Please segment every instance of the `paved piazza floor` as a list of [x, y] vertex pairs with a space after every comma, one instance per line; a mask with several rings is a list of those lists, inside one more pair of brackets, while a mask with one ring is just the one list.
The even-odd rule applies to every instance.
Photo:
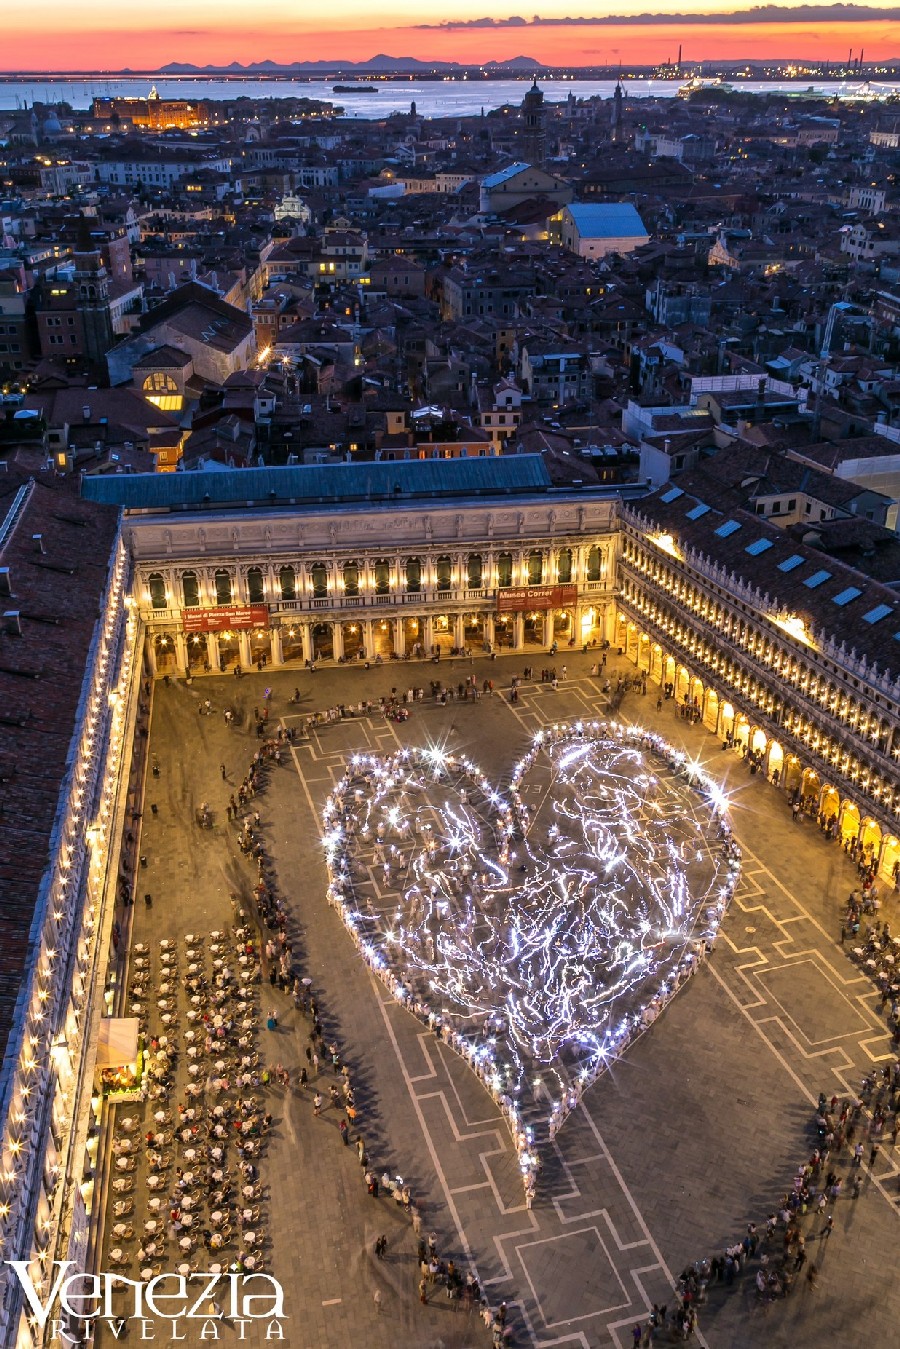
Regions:
[[[328, 906], [319, 812], [350, 754], [438, 742], [473, 759], [502, 785], [537, 728], [559, 719], [603, 715], [605, 703], [587, 656], [567, 656], [568, 679], [558, 687], [526, 683], [516, 706], [502, 693], [527, 661], [539, 667], [541, 655], [490, 662], [394, 665], [372, 670], [283, 671], [155, 686], [150, 741], [162, 772], [147, 782], [140, 848], [148, 863], [137, 888], [154, 892], [153, 910], [135, 907], [133, 942], [229, 926], [231, 890], [249, 892], [251, 872], [225, 819], [225, 806], [257, 745], [250, 722], [266, 687], [272, 688], [271, 725], [412, 683], [493, 677], [498, 692], [473, 704], [420, 702], [402, 726], [375, 716], [321, 727], [294, 749], [255, 804], [291, 915], [295, 949], [320, 994], [326, 1038], [338, 1038], [358, 1086], [359, 1124], [374, 1163], [406, 1178], [442, 1251], [477, 1270], [492, 1303], [508, 1302], [514, 1345], [625, 1346], [652, 1302], [673, 1303], [673, 1278], [687, 1263], [740, 1239], [749, 1221], [763, 1223], [815, 1142], [812, 1123], [817, 1092], [848, 1094], [873, 1065], [890, 1061], [889, 1038], [871, 986], [840, 950], [838, 906], [855, 880], [850, 863], [808, 823], [793, 825], [783, 797], [705, 731], [656, 706], [656, 691], [627, 695], [620, 713], [686, 746], [732, 792], [734, 833], [744, 849], [743, 875], [713, 954], [649, 1030], [595, 1086], [549, 1145], [534, 1207], [527, 1210], [510, 1137], [494, 1103], [460, 1059], [393, 1000], [361, 962], [337, 914]], [[292, 1088], [268, 1093], [276, 1127], [263, 1168], [263, 1211], [272, 1239], [271, 1267], [287, 1289], [286, 1341], [294, 1349], [450, 1349], [489, 1344], [487, 1330], [440, 1298], [423, 1308], [416, 1297], [415, 1244], [409, 1221], [390, 1200], [367, 1196], [354, 1149], [340, 1147], [335, 1110], [313, 1118], [312, 1091], [295, 1085], [308, 1031], [303, 1017], [279, 994], [280, 1029], [261, 1033], [263, 1055], [295, 1068]], [[887, 1137], [859, 1198], [839, 1198], [831, 1241], [816, 1238], [822, 1220], [806, 1219], [808, 1255], [822, 1270], [815, 1290], [801, 1280], [789, 1299], [764, 1309], [755, 1302], [752, 1276], [713, 1291], [700, 1311], [698, 1341], [715, 1349], [895, 1343], [900, 1291], [894, 1272], [898, 1239], [898, 1156]], [[206, 799], [215, 813], [212, 832], [194, 827], [195, 809]], [[371, 1246], [382, 1231], [389, 1237], [388, 1260], [376, 1262]], [[221, 715], [227, 706], [237, 714], [231, 731]], [[207, 697], [215, 715], [197, 715]], [[264, 1343], [256, 1327], [245, 1342]], [[301, 705], [287, 701], [299, 684]], [[221, 1340], [238, 1340], [226, 1324]]]

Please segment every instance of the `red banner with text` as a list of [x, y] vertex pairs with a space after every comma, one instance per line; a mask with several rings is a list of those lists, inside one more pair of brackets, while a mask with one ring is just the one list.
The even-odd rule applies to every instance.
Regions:
[[185, 610], [183, 614], [183, 626], [185, 633], [214, 632], [233, 630], [245, 630], [257, 627], [269, 627], [269, 612], [266, 605], [250, 605], [248, 606], [222, 606], [214, 608]]
[[572, 584], [544, 587], [538, 586], [503, 589], [497, 591], [497, 613], [520, 612], [530, 610], [544, 610], [563, 607], [574, 604], [577, 597], [577, 586]]

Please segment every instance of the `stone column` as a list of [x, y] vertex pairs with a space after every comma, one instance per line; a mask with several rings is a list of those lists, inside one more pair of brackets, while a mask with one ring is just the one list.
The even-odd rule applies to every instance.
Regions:
[[340, 622], [335, 622], [332, 624], [333, 632], [333, 647], [334, 659], [337, 660], [344, 656], [343, 628]]
[[241, 630], [238, 634], [240, 661], [243, 670], [249, 670], [253, 665], [250, 637], [249, 631]]
[[453, 617], [454, 627], [454, 640], [453, 645], [459, 649], [463, 647], [465, 638], [464, 633], [464, 615], [458, 614]]
[[147, 631], [145, 639], [145, 659], [148, 672], [151, 677], [156, 676], [158, 667], [157, 664], [155, 644], [156, 640], [156, 634], [151, 631]]
[[362, 624], [362, 644], [365, 654], [365, 659], [373, 662], [375, 654], [374, 631], [374, 623], [372, 619], [365, 619]]
[[270, 627], [271, 655], [271, 659], [273, 666], [280, 666], [284, 664], [281, 627]]
[[524, 613], [520, 611], [513, 614], [513, 646], [515, 650], [522, 650], [524, 646]]
[[185, 675], [189, 672], [188, 650], [185, 635], [180, 632], [176, 632], [175, 639], [176, 665], [179, 674]]
[[396, 654], [401, 657], [405, 656], [406, 652], [404, 622], [402, 618], [396, 618], [392, 620], [393, 627], [394, 649]]
[[303, 655], [304, 662], [308, 662], [312, 660], [312, 651], [311, 628], [309, 623], [305, 622], [299, 625], [300, 631]]
[[206, 635], [208, 660], [213, 672], [217, 673], [221, 672], [218, 638], [216, 633], [209, 631]]
[[490, 612], [485, 615], [484, 626], [484, 641], [490, 644], [493, 649], [496, 645], [495, 624], [494, 612]]
[[424, 618], [424, 632], [421, 640], [424, 646], [426, 656], [430, 656], [432, 647], [434, 643], [433, 617], [429, 614]]
[[585, 640], [582, 635], [582, 629], [583, 609], [581, 604], [577, 602], [572, 609], [572, 626], [571, 635], [575, 641], [575, 649], [580, 650]]

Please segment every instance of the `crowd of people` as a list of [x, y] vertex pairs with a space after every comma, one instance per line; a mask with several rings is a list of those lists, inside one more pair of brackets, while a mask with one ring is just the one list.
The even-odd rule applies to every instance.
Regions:
[[[261, 1069], [263, 1087], [276, 1086], [310, 1100], [312, 1119], [338, 1118], [338, 1136], [342, 1145], [354, 1149], [362, 1182], [371, 1198], [391, 1203], [410, 1218], [418, 1241], [419, 1297], [424, 1303], [442, 1287], [447, 1297], [469, 1310], [477, 1309], [493, 1327], [497, 1314], [489, 1309], [474, 1274], [460, 1275], [454, 1260], [438, 1256], [438, 1236], [432, 1232], [424, 1241], [422, 1214], [406, 1182], [375, 1165], [363, 1136], [357, 1087], [337, 1036], [325, 1028], [321, 998], [313, 991], [311, 979], [298, 972], [288, 931], [289, 917], [286, 903], [279, 891], [275, 867], [267, 847], [260, 814], [255, 809], [241, 813], [257, 792], [268, 765], [280, 762], [280, 751], [294, 736], [283, 726], [256, 751], [239, 790], [237, 803], [232, 794], [228, 813], [236, 828], [239, 849], [256, 866], [252, 894], [255, 916], [263, 932], [261, 943], [262, 974], [272, 988], [288, 996], [302, 1021], [296, 1033], [305, 1039], [296, 1078], [282, 1063]], [[303, 730], [358, 714], [341, 704], [330, 710], [309, 714]], [[231, 894], [238, 931], [248, 920], [239, 894]], [[373, 1249], [377, 1260], [386, 1259], [388, 1244], [387, 1234], [380, 1234]], [[389, 716], [393, 700], [382, 698], [378, 704], [359, 704], [370, 712], [378, 708]], [[267, 1029], [277, 1030], [280, 1013], [274, 1005], [266, 1018]], [[376, 1294], [376, 1304], [381, 1311], [381, 1293]]]
[[[262, 742], [228, 807], [242, 852], [256, 864], [258, 874], [252, 892], [257, 919], [272, 934], [262, 942], [263, 976], [290, 998], [307, 1023], [306, 1066], [300, 1068], [297, 1091], [311, 1098], [315, 1116], [340, 1115], [339, 1140], [356, 1150], [362, 1179], [372, 1199], [390, 1203], [410, 1216], [418, 1241], [418, 1292], [422, 1303], [439, 1296], [482, 1315], [499, 1345], [509, 1336], [505, 1306], [491, 1310], [473, 1274], [463, 1275], [452, 1260], [438, 1255], [436, 1237], [422, 1237], [422, 1218], [406, 1184], [373, 1164], [360, 1131], [356, 1088], [335, 1037], [324, 1033], [319, 1000], [295, 971], [286, 906], [279, 895], [259, 816], [251, 806], [269, 764], [277, 764], [294, 734], [283, 729], [268, 737], [268, 707], [254, 719], [256, 733]], [[759, 1228], [751, 1222], [740, 1241], [682, 1271], [675, 1310], [655, 1306], [635, 1343], [651, 1344], [663, 1331], [688, 1340], [697, 1326], [697, 1309], [717, 1287], [729, 1288], [753, 1272], [756, 1299], [765, 1304], [790, 1295], [801, 1275], [814, 1288], [822, 1267], [807, 1256], [806, 1243], [816, 1238], [827, 1242], [834, 1227], [834, 1206], [839, 1197], [858, 1195], [866, 1145], [862, 1142], [864, 1099], [839, 1104], [834, 1099], [821, 1115], [828, 1127], [776, 1211]], [[879, 919], [873, 859], [857, 848], [860, 887], [847, 900], [845, 934], [859, 939], [854, 955], [870, 973], [889, 1009], [896, 1042], [900, 1044], [900, 1026], [894, 958], [900, 942]], [[314, 728], [358, 716], [409, 714], [409, 705], [425, 697], [424, 689], [394, 690], [389, 697], [338, 704], [307, 716], [296, 735], [309, 735]], [[871, 1137], [870, 1167], [874, 1165], [883, 1132], [889, 1128], [896, 1143], [900, 1059], [885, 1082], [872, 1088], [872, 1117], [864, 1129]], [[479, 684], [469, 675], [454, 688], [432, 680], [431, 695], [437, 703], [466, 700], [493, 693], [492, 679]], [[264, 1070], [263, 1086], [277, 1083], [290, 1091], [292, 1074], [280, 1065]], [[376, 1241], [375, 1259], [385, 1259], [388, 1239], [382, 1235]], [[240, 900], [235, 897], [237, 929], [248, 921]], [[556, 687], [557, 671], [541, 669], [540, 678]], [[619, 676], [617, 693], [624, 694], [626, 683]], [[522, 678], [534, 679], [534, 672], [526, 666]], [[847, 1178], [838, 1173], [841, 1165], [851, 1168]], [[680, 713], [694, 721], [694, 708]], [[635, 687], [646, 694], [646, 685], [634, 680]]]
[[874, 880], [870, 880], [859, 889], [854, 889], [848, 897], [841, 924], [841, 943], [846, 946], [849, 941], [849, 952], [852, 958], [872, 981], [879, 993], [881, 1010], [887, 1014], [894, 1045], [900, 1045], [900, 972], [897, 967], [900, 960], [900, 937], [893, 935], [889, 922], [877, 917], [880, 905]]
[[697, 1327], [698, 1308], [720, 1293], [741, 1285], [752, 1272], [754, 1300], [762, 1307], [789, 1296], [802, 1278], [809, 1289], [815, 1289], [822, 1273], [824, 1248], [835, 1229], [838, 1201], [861, 1198], [866, 1168], [871, 1176], [879, 1157], [890, 1118], [890, 1137], [896, 1147], [900, 1098], [900, 1059], [864, 1079], [858, 1096], [843, 1098], [820, 1093], [815, 1116], [816, 1144], [794, 1174], [790, 1186], [762, 1223], [749, 1222], [744, 1233], [711, 1257], [705, 1257], [684, 1268], [678, 1278], [677, 1300], [673, 1310], [654, 1304], [647, 1320], [631, 1328], [634, 1346], [650, 1346], [666, 1332], [669, 1339], [689, 1339]]

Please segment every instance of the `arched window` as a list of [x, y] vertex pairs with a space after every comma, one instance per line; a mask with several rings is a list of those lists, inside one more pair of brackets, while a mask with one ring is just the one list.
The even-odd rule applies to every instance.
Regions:
[[543, 576], [543, 554], [538, 550], [534, 550], [529, 553], [528, 562], [528, 585], [538, 585], [542, 584]]
[[483, 560], [481, 554], [470, 554], [468, 558], [467, 569], [467, 584], [469, 589], [481, 589], [483, 582]]
[[250, 603], [260, 603], [264, 602], [264, 582], [261, 568], [249, 568], [246, 576], [248, 598]]
[[587, 561], [587, 581], [598, 581], [601, 577], [601, 555], [599, 547], [595, 545], [590, 548]]
[[452, 571], [452, 566], [450, 556], [442, 555], [436, 560], [436, 587], [438, 592], [446, 592], [451, 589]]
[[225, 569], [218, 569], [215, 573], [214, 579], [217, 605], [228, 605], [232, 603], [232, 579], [230, 573]]
[[200, 603], [200, 594], [199, 579], [195, 571], [185, 571], [182, 576], [183, 603], [186, 608], [198, 607]]
[[422, 564], [421, 559], [417, 557], [407, 559], [405, 570], [406, 582], [406, 590], [410, 593], [420, 593], [422, 586]]
[[145, 393], [178, 393], [178, 386], [174, 379], [164, 372], [153, 371], [144, 379], [142, 388]]
[[385, 559], [377, 559], [373, 566], [375, 594], [384, 595], [389, 593], [390, 587], [390, 563]]
[[296, 580], [294, 567], [286, 565], [280, 569], [279, 578], [282, 600], [287, 601], [292, 601], [296, 599]]
[[327, 597], [327, 569], [324, 564], [319, 563], [313, 565], [310, 569], [310, 576], [312, 587], [313, 598], [323, 598]]
[[498, 581], [498, 585], [501, 589], [512, 585], [512, 579], [513, 559], [511, 553], [505, 552], [499, 554], [497, 561]]
[[572, 582], [572, 553], [571, 549], [567, 548], [560, 550], [558, 558], [557, 576], [559, 584], [566, 584]]
[[359, 596], [359, 565], [355, 562], [346, 562], [343, 568], [343, 577], [344, 591], [347, 596], [354, 597]]
[[154, 609], [165, 609], [167, 606], [167, 599], [165, 581], [161, 573], [155, 572], [148, 577], [148, 585], [150, 596], [151, 604]]

